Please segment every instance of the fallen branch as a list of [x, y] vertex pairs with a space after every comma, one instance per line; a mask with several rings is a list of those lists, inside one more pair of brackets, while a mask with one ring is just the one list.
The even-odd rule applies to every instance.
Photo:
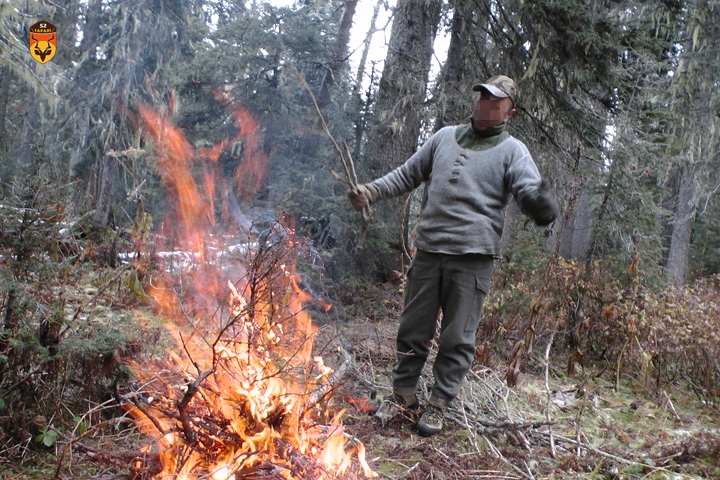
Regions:
[[138, 456], [133, 452], [127, 452], [127, 455], [122, 455], [112, 454], [76, 441], [75, 448], [83, 451], [91, 457], [96, 457], [101, 458], [119, 469], [124, 470], [128, 468]]
[[489, 422], [477, 419], [477, 423], [487, 428], [497, 429], [509, 431], [515, 431], [527, 429], [535, 429], [544, 426], [549, 426], [556, 425], [558, 422], [550, 421], [543, 421], [521, 422], [520, 423], [514, 422]]
[[342, 363], [328, 378], [327, 382], [312, 393], [306, 401], [300, 416], [301, 416], [319, 402], [330, 390], [334, 388], [335, 384], [342, 378], [349, 367], [354, 361], [350, 354], [342, 348], [340, 348], [342, 354], [344, 358]]
[[414, 470], [419, 466], [420, 462], [416, 462], [414, 465], [398, 475], [394, 477], [391, 477], [395, 480], [400, 480], [408, 477], [412, 472]]
[[80, 436], [75, 438], [69, 438], [57, 429], [51, 426], [49, 428], [55, 432], [67, 441], [59, 459], [55, 474], [54, 479], [59, 479], [65, 457], [70, 448], [75, 444], [84, 438], [108, 426], [114, 426], [123, 423], [134, 423], [132, 419], [125, 417], [118, 417], [100, 423], [90, 428]]
[[[637, 462], [605, 452], [589, 444], [565, 437], [558, 435], [552, 435], [557, 440], [579, 446], [595, 453], [601, 456], [608, 458], [630, 465], [641, 465], [645, 467], [648, 465]], [[540, 432], [541, 434], [549, 436], [551, 434], [547, 432]]]
[[165, 436], [168, 432], [160, 423], [150, 411], [143, 406], [140, 401], [134, 393], [129, 399], [133, 405], [145, 415], [153, 424], [161, 435]]
[[[485, 440], [494, 456], [510, 467], [519, 475], [524, 478], [528, 480], [535, 480], [535, 478], [532, 474], [532, 472], [527, 473], [522, 470], [518, 467], [511, 463], [493, 444], [486, 436], [483, 436], [484, 441]], [[479, 449], [477, 453], [482, 453]]]
[[677, 412], [672, 401], [666, 391], [663, 390], [663, 393], [666, 399], [666, 408], [668, 405], [674, 417], [678, 422], [680, 425], [684, 427], [684, 423], [682, 422], [681, 418]]
[[[586, 449], [601, 456], [629, 465], [640, 466], [644, 468], [652, 468], [653, 473], [660, 471], [673, 475], [677, 475], [678, 473], [661, 467], [652, 467], [646, 464], [614, 455], [603, 451], [585, 442], [579, 442], [575, 440], [561, 436], [555, 434], [554, 438], [560, 441], [569, 443]], [[548, 435], [548, 432], [539, 432], [544, 435]]]
[[196, 438], [189, 419], [187, 411], [187, 406], [197, 391], [201, 383], [210, 375], [214, 372], [214, 369], [209, 369], [196, 378], [192, 383], [188, 382], [186, 391], [181, 401], [176, 403], [179, 413], [181, 422], [183, 426], [183, 430], [186, 436], [186, 440], [191, 444], [195, 441]]
[[88, 218], [92, 216], [96, 211], [92, 210], [87, 212], [78, 218], [74, 220], [68, 225], [62, 228], [58, 233], [62, 236], [66, 236], [71, 234], [75, 231], [76, 227]]
[[[554, 325], [550, 339], [546, 346], [544, 358], [544, 372], [545, 388], [547, 397], [546, 410], [546, 419], [549, 423], [551, 420], [552, 394], [549, 385], [549, 358], [550, 352], [558, 327], [558, 322], [556, 321]], [[556, 458], [557, 454], [553, 434], [552, 428], [548, 428], [550, 439], [549, 437], [552, 458]]]

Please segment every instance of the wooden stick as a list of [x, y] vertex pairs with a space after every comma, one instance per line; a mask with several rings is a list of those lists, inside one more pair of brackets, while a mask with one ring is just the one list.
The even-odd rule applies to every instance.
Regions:
[[349, 180], [347, 178], [343, 177], [339, 174], [333, 170], [331, 168], [331, 174], [338, 180], [348, 185], [351, 185]]
[[343, 147], [347, 161], [349, 165], [350, 175], [349, 180], [357, 186], [357, 177], [354, 165], [349, 148], [346, 142], [347, 141], [343, 141]]
[[[301, 83], [308, 93], [319, 118], [322, 130], [329, 139], [338, 153], [345, 173], [345, 179], [331, 169], [331, 174], [337, 179], [349, 186], [350, 190], [355, 193], [358, 193], [358, 187], [357, 176], [348, 145], [344, 140], [342, 150], [329, 130], [314, 95], [305, 78], [295, 67], [289, 60], [285, 63], [289, 69], [296, 74]], [[362, 250], [368, 224], [372, 221], [372, 211], [367, 204], [360, 212], [362, 223], [361, 231], [355, 249], [356, 254]]]
[[72, 447], [73, 445], [86, 437], [108, 426], [115, 426], [124, 423], [134, 423], [132, 419], [125, 417], [118, 417], [102, 422], [90, 428], [78, 437], [70, 436], [66, 436], [59, 431], [52, 427], [49, 427], [64, 438], [67, 442], [63, 450], [57, 465], [55, 475], [52, 479], [59, 479], [65, 457], [67, 453]]
[[509, 431], [513, 431], [527, 429], [535, 429], [543, 426], [556, 425], [558, 422], [549, 421], [531, 421], [518, 423], [514, 422], [493, 422], [485, 421], [481, 419], [477, 419], [477, 423], [487, 428], [504, 430]]

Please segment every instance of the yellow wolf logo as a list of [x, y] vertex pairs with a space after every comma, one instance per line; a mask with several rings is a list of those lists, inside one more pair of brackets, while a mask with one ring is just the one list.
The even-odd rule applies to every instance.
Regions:
[[57, 30], [55, 26], [47, 21], [42, 20], [29, 27], [29, 46], [32, 57], [40, 63], [44, 64], [51, 60], [55, 55], [57, 51]]

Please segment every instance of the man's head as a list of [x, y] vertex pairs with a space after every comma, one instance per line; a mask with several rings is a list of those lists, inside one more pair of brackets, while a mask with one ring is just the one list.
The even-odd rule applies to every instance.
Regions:
[[477, 130], [482, 131], [506, 122], [515, 114], [515, 105], [519, 97], [518, 90], [514, 82], [511, 78], [504, 76], [494, 76], [484, 83], [473, 85], [473, 91], [481, 92], [473, 107], [473, 127]]

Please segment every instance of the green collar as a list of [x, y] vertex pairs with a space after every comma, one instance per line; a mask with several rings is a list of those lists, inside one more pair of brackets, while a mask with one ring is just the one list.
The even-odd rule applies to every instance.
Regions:
[[506, 129], [506, 123], [493, 127], [481, 132], [477, 131], [472, 128], [472, 118], [469, 124], [465, 124], [457, 127], [455, 133], [455, 138], [458, 144], [463, 148], [478, 151], [489, 149], [499, 144], [510, 136]]

